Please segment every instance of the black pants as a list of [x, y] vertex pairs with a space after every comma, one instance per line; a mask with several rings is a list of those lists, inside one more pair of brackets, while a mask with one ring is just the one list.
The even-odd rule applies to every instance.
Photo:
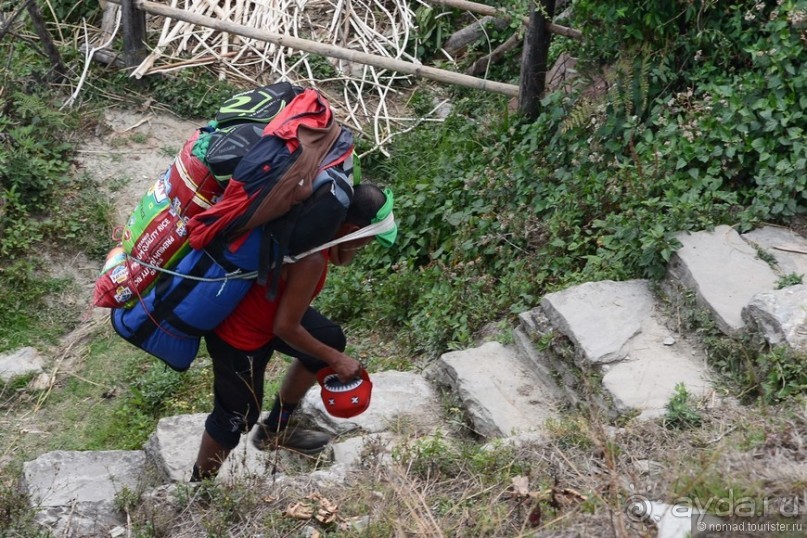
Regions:
[[[239, 443], [240, 435], [249, 431], [259, 418], [263, 403], [265, 370], [274, 350], [299, 360], [308, 371], [315, 373], [327, 365], [323, 362], [298, 351], [277, 337], [260, 349], [246, 351], [234, 348], [212, 333], [205, 336], [208, 351], [212, 359], [214, 376], [214, 409], [205, 422], [205, 428], [209, 435], [225, 448], [232, 449]], [[301, 325], [319, 341], [340, 351], [344, 351], [346, 344], [345, 336], [340, 326], [323, 316], [310, 306], [302, 318]]]

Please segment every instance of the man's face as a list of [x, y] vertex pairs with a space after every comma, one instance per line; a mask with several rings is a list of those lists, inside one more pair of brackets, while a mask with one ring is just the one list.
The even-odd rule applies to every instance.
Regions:
[[373, 237], [366, 237], [335, 245], [329, 249], [330, 260], [334, 265], [343, 266], [350, 264], [357, 252], [370, 243], [373, 239]]

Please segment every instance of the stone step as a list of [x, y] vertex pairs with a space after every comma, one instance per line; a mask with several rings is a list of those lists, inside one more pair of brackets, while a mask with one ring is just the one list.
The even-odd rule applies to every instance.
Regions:
[[554, 387], [553, 392], [559, 395], [560, 391], [556, 386], [554, 379], [557, 375], [553, 366], [552, 360], [547, 353], [540, 349], [538, 343], [532, 339], [534, 337], [520, 327], [516, 327], [513, 331], [514, 344], [518, 351], [518, 356], [526, 360], [526, 364], [551, 387]]
[[[543, 367], [537, 366], [541, 371], [545, 368], [549, 369], [556, 384], [564, 393], [569, 401], [574, 403], [581, 398], [575, 387], [580, 383], [580, 371], [573, 360], [576, 350], [568, 339], [562, 340], [555, 338], [557, 334], [543, 309], [539, 306], [519, 314], [519, 326], [514, 331], [528, 335], [532, 349], [525, 352], [524, 356], [529, 358], [533, 363], [542, 363]], [[528, 343], [524, 338], [518, 338], [517, 343], [521, 346], [526, 347]]]
[[333, 459], [335, 465], [342, 465], [349, 469], [357, 468], [366, 463], [378, 462], [388, 464], [392, 462], [392, 449], [400, 440], [399, 436], [391, 432], [382, 432], [352, 437], [333, 444]]
[[[207, 417], [207, 413], [199, 413], [173, 416], [161, 419], [144, 447], [147, 458], [167, 481], [187, 483], [190, 479], [204, 429], [204, 424]], [[225, 461], [218, 475], [218, 480], [225, 481], [237, 478], [257, 476], [270, 476], [277, 462], [274, 458], [274, 452], [263, 452], [254, 448], [247, 437], [242, 437], [239, 444]], [[285, 466], [279, 465], [281, 469]]]
[[541, 307], [555, 330], [569, 338], [576, 350], [574, 357], [577, 366], [586, 371], [594, 371], [601, 375], [602, 388], [618, 413], [638, 413], [640, 418], [652, 418], [662, 415], [678, 384], [682, 382], [689, 392], [697, 397], [706, 395], [711, 389], [705, 354], [675, 331], [671, 322], [665, 318], [646, 279], [622, 282], [608, 281], [591, 282], [546, 295], [542, 300]]
[[143, 451], [54, 451], [42, 455], [34, 460], [23, 463], [23, 486], [37, 512], [36, 521], [49, 529], [53, 536], [109, 536], [112, 530], [126, 523], [125, 515], [115, 509], [115, 497], [125, 489], [137, 494], [146, 476], [146, 458]]
[[[279, 481], [343, 484], [350, 469], [362, 466], [364, 457], [389, 462], [391, 450], [398, 442], [434, 432], [442, 426], [441, 399], [431, 382], [450, 388], [460, 398], [475, 431], [487, 438], [545, 440], [545, 422], [558, 416], [558, 410], [566, 404], [592, 404], [612, 414], [630, 413], [646, 419], [661, 415], [679, 382], [698, 398], [712, 391], [704, 353], [666, 317], [647, 280], [591, 282], [546, 295], [539, 306], [520, 315], [512, 347], [491, 341], [476, 348], [446, 353], [423, 375], [410, 372], [374, 372], [372, 405], [362, 416], [342, 420], [326, 414], [317, 386], [310, 390], [297, 412], [315, 427], [335, 434], [332, 450], [319, 460], [332, 466], [307, 473], [301, 472], [300, 456], [286, 451], [259, 452], [244, 438], [225, 463], [217, 480], [274, 476]], [[781, 276], [807, 274], [807, 240], [786, 228], [767, 227], [739, 236], [731, 227], [721, 226], [712, 231], [678, 235], [683, 245], [669, 265], [670, 279], [695, 292], [699, 302], [712, 312], [719, 328], [731, 336], [758, 329], [772, 345], [783, 344], [807, 353], [807, 284], [775, 289]], [[56, 536], [118, 536], [126, 522], [113, 506], [116, 495], [126, 488], [136, 491], [147, 481], [188, 482], [207, 414], [162, 418], [143, 451], [51, 452], [23, 465], [23, 484], [38, 512], [37, 519]], [[0, 363], [0, 373], [9, 369]]]
[[[439, 399], [435, 390], [423, 377], [416, 373], [388, 371], [372, 374], [373, 389], [370, 408], [356, 418], [342, 419], [328, 415], [321, 400], [319, 387], [313, 387], [306, 395], [295, 416], [316, 428], [341, 437], [354, 432], [378, 433], [398, 428], [403, 423], [408, 428], [420, 431], [431, 431], [439, 425], [441, 417]], [[185, 482], [189, 480], [202, 435], [207, 413], [168, 417], [160, 420], [154, 433], [146, 444], [145, 450], [148, 458], [168, 481]], [[299, 456], [284, 450], [263, 452], [255, 449], [250, 441], [253, 431], [240, 442], [225, 462], [218, 475], [218, 480], [229, 480], [236, 477], [269, 476], [275, 471], [281, 472], [289, 467], [292, 459]]]
[[752, 329], [760, 333], [771, 346], [786, 346], [800, 353], [807, 353], [807, 310], [804, 306], [807, 302], [807, 284], [805, 280], [807, 273], [807, 239], [789, 229], [775, 226], [766, 226], [742, 235], [743, 239], [770, 254], [775, 262], [774, 270], [781, 277], [795, 275], [801, 278], [801, 283], [790, 285], [784, 288], [757, 293], [743, 309], [742, 314], [743, 321]]
[[751, 327], [763, 336], [770, 345], [775, 346], [783, 345], [801, 353], [807, 354], [807, 291], [807, 285], [800, 284], [755, 295], [749, 304], [744, 307], [742, 314], [744, 321]]
[[763, 249], [773, 257], [776, 265], [774, 269], [779, 276], [794, 274], [807, 276], [807, 239], [792, 230], [776, 226], [766, 226], [741, 235], [741, 237], [753, 246]]
[[[733, 337], [740, 336], [746, 327], [741, 312], [751, 301], [756, 294], [774, 290], [780, 275], [765, 261], [758, 256], [757, 249], [742, 238], [733, 228], [724, 225], [716, 227], [713, 231], [702, 231], [694, 233], [681, 233], [676, 236], [683, 246], [672, 256], [668, 269], [669, 278], [694, 292], [698, 303], [710, 312], [718, 328], [725, 334]], [[761, 242], [763, 234], [755, 236]]]
[[398, 428], [403, 426], [420, 431], [432, 431], [440, 425], [442, 418], [439, 396], [432, 385], [421, 375], [414, 372], [386, 371], [370, 374], [373, 387], [370, 406], [363, 414], [347, 419], [335, 417], [327, 413], [321, 398], [319, 387], [313, 387], [306, 395], [300, 405], [300, 413], [313, 423], [316, 428], [338, 435], [345, 435], [353, 432], [362, 433], [376, 433]]
[[558, 402], [554, 396], [555, 388], [546, 383], [547, 379], [531, 368], [519, 357], [514, 349], [495, 342], [488, 342], [479, 347], [443, 354], [428, 374], [436, 383], [448, 387], [457, 394], [464, 407], [475, 431], [481, 436], [491, 438], [513, 436], [532, 433], [542, 437], [546, 420], [557, 416]]
[[[559, 400], [564, 401], [576, 406], [588, 401], [580, 391], [581, 373], [580, 369], [571, 358], [575, 352], [574, 347], [567, 342], [559, 342], [554, 337], [552, 326], [541, 308], [537, 307], [519, 314], [519, 326], [513, 330], [513, 335], [522, 357], [526, 357], [541, 376], [547, 375], [552, 380]], [[610, 410], [610, 404], [598, 401], [597, 405], [604, 410]]]

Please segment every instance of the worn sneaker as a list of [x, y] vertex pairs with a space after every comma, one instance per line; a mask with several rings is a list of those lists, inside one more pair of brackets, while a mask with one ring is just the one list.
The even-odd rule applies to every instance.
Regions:
[[253, 447], [263, 451], [271, 449], [277, 446], [305, 454], [310, 455], [321, 452], [331, 440], [330, 436], [322, 432], [291, 426], [279, 432], [272, 432], [264, 425], [259, 423], [252, 438]]

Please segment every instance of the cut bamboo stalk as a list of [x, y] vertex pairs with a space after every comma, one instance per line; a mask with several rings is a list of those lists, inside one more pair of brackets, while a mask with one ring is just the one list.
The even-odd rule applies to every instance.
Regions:
[[101, 29], [101, 34], [99, 40], [102, 43], [108, 40], [113, 33], [113, 29], [116, 27], [116, 23], [120, 9], [120, 6], [113, 4], [106, 4], [103, 10]]

